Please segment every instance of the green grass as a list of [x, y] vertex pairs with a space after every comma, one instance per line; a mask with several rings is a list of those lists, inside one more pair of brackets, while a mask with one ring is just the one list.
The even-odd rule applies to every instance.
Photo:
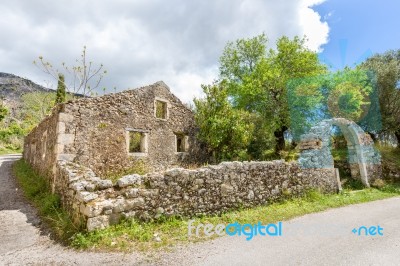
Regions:
[[22, 152], [22, 150], [18, 149], [16, 150], [5, 148], [0, 148], [0, 155], [15, 154], [23, 153]]
[[33, 171], [30, 166], [21, 159], [13, 165], [13, 171], [16, 178], [25, 195], [35, 206], [38, 210], [39, 214], [46, 225], [50, 227], [53, 235], [62, 242], [67, 244], [71, 242], [72, 238], [79, 230], [79, 228], [75, 227], [66, 211], [61, 208], [60, 199], [58, 196], [51, 193], [47, 180]]
[[347, 160], [348, 156], [348, 149], [347, 147], [345, 148], [335, 148], [331, 149], [331, 152], [334, 160]]
[[[14, 166], [14, 171], [27, 197], [36, 205], [43, 220], [50, 226], [57, 237], [74, 247], [80, 249], [115, 251], [123, 251], [138, 250], [147, 251], [162, 248], [167, 248], [175, 245], [207, 240], [216, 237], [196, 236], [188, 237], [188, 218], [168, 217], [163, 217], [159, 220], [145, 223], [134, 220], [126, 220], [119, 224], [111, 226], [105, 229], [92, 232], [79, 231], [79, 228], [74, 227], [66, 212], [61, 209], [59, 198], [49, 193], [48, 186], [46, 180], [33, 172], [27, 164], [20, 160]], [[316, 191], [308, 191], [303, 197], [291, 199], [267, 205], [227, 212], [221, 215], [197, 217], [193, 225], [200, 223], [225, 224], [236, 222], [253, 224], [259, 221], [265, 224], [289, 219], [307, 214], [347, 205], [372, 201], [396, 196], [400, 196], [400, 184], [388, 184], [379, 189], [373, 188], [358, 190], [345, 189], [341, 194], [322, 194]], [[160, 237], [161, 241], [156, 241], [155, 235]]]

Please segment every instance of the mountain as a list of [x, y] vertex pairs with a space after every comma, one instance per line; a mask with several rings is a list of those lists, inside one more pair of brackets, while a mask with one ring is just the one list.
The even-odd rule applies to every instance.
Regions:
[[55, 90], [49, 89], [35, 83], [28, 79], [22, 78], [18, 76], [12, 74], [0, 72], [0, 99], [7, 105], [13, 105], [21, 101], [21, 96], [27, 93], [36, 92], [50, 92]]

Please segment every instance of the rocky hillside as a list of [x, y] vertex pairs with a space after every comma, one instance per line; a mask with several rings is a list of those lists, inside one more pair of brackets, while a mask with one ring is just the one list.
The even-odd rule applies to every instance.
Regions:
[[51, 90], [35, 83], [30, 80], [8, 73], [4, 73], [0, 72], [0, 97], [6, 105], [10, 105], [13, 103], [19, 102], [22, 95], [26, 93], [35, 92], [46, 92]]

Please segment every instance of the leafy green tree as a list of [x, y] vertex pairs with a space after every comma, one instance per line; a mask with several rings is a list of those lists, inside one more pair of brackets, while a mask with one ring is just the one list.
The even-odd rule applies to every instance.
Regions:
[[27, 128], [28, 131], [34, 127], [46, 117], [51, 111], [55, 103], [56, 93], [52, 92], [33, 92], [22, 95], [22, 99], [23, 105], [22, 109], [20, 112], [20, 119], [23, 123], [24, 128]]
[[275, 137], [275, 149], [277, 153], [285, 147], [284, 133], [289, 127], [290, 120], [289, 113], [289, 108], [287, 98], [287, 84], [290, 80], [310, 76], [318, 75], [326, 72], [326, 67], [318, 61], [317, 53], [310, 50], [305, 46], [306, 39], [296, 37], [292, 39], [285, 37], [281, 37], [276, 44], [276, 49], [271, 49], [267, 52], [267, 38], [263, 34], [253, 38], [237, 40], [235, 43], [228, 43], [220, 59], [220, 75], [221, 79], [227, 82], [228, 94], [235, 108], [241, 109], [260, 114], [263, 118], [264, 123], [268, 123]]
[[56, 93], [56, 97], [55, 102], [56, 104], [65, 102], [66, 98], [66, 92], [65, 79], [63, 74], [59, 73], [58, 78], [58, 84]]
[[194, 99], [195, 109], [195, 119], [200, 129], [198, 137], [208, 145], [209, 151], [217, 161], [237, 159], [245, 159], [247, 152], [247, 148], [251, 140], [253, 128], [253, 123], [251, 123], [251, 116], [247, 111], [234, 109], [228, 101], [228, 94], [224, 83], [206, 86], [202, 86], [206, 98], [198, 99]]
[[380, 109], [382, 120], [382, 130], [375, 133], [392, 134], [396, 136], [398, 143], [400, 143], [400, 50], [392, 50], [381, 54], [377, 54], [369, 58], [359, 66], [361, 69], [370, 70], [376, 75], [376, 83], [378, 90]]
[[1, 123], [8, 114], [8, 109], [6, 108], [7, 107], [2, 104], [4, 103], [0, 103], [0, 121]]
[[373, 94], [374, 93], [373, 82], [367, 72], [359, 69], [355, 69], [345, 68], [344, 70], [329, 74], [291, 80], [288, 84], [288, 99], [290, 108], [291, 131], [297, 141], [300, 136], [308, 131], [312, 125], [314, 125], [323, 119], [338, 117], [349, 119], [359, 124], [366, 130], [372, 131], [380, 128], [379, 112], [375, 111], [373, 106], [378, 104]]

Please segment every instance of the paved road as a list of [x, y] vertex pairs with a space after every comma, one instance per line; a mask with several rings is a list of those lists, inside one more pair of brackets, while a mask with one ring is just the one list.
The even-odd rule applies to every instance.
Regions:
[[[257, 236], [247, 242], [243, 237], [233, 236], [227, 236], [205, 243], [189, 246], [171, 254], [167, 254], [160, 260], [159, 264], [167, 264], [172, 261], [177, 265], [293, 265], [400, 265], [400, 197], [339, 208], [300, 217], [287, 222], [283, 222], [281, 237], [267, 237]], [[376, 226], [383, 228], [382, 232], [383, 236], [365, 236], [363, 229], [360, 236], [351, 232], [353, 228]]]
[[[256, 236], [251, 241], [247, 241], [242, 237], [223, 237], [207, 242], [178, 247], [171, 252], [158, 252], [150, 254], [133, 253], [129, 254], [111, 253], [78, 252], [63, 247], [51, 240], [47, 232], [40, 227], [40, 221], [37, 217], [35, 210], [24, 199], [17, 187], [11, 173], [11, 164], [20, 156], [0, 156], [0, 265], [400, 265], [400, 198], [395, 198], [363, 204], [349, 206], [297, 218], [287, 222], [283, 222], [282, 237], [266, 237]], [[363, 225], [368, 226], [379, 226], [383, 228], [383, 236], [357, 236], [350, 231]]]

